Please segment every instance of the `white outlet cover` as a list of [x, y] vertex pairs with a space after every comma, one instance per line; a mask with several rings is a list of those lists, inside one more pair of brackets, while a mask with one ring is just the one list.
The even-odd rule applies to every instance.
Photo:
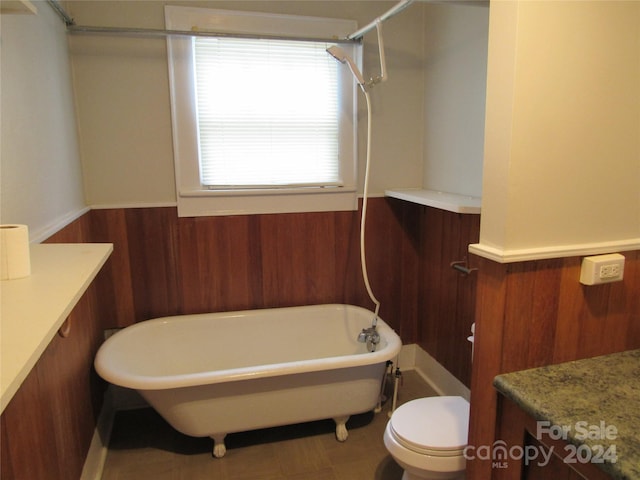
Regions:
[[[581, 269], [580, 282], [585, 285], [594, 285], [619, 281], [623, 279], [625, 257], [617, 253], [609, 254], [586, 257], [583, 258]], [[613, 271], [617, 274], [612, 274]]]

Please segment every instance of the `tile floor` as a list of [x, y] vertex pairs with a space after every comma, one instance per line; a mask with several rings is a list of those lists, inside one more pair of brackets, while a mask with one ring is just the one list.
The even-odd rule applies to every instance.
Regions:
[[[332, 420], [232, 434], [226, 437], [227, 454], [219, 460], [211, 456], [212, 439], [189, 437], [176, 432], [150, 408], [121, 411], [116, 416], [102, 480], [198, 480], [202, 479], [229, 480], [303, 480], [401, 480], [402, 471], [386, 451], [382, 438], [392, 401], [392, 379], [388, 383], [388, 400], [379, 414], [368, 413], [352, 417], [348, 422], [349, 438], [343, 443], [337, 441], [334, 436], [335, 426]], [[404, 371], [402, 377], [402, 385], [399, 389], [397, 405], [415, 398], [437, 395], [415, 371]]]

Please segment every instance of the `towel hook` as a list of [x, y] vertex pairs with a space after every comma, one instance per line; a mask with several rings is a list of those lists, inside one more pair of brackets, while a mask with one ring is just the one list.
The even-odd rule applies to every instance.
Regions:
[[455, 261], [450, 263], [450, 267], [465, 275], [469, 275], [473, 272], [479, 270], [476, 268], [468, 268], [466, 265], [466, 261], [462, 260], [463, 261]]

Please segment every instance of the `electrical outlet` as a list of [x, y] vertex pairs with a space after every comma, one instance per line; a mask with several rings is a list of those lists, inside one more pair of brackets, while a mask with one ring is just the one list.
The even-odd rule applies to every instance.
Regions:
[[587, 285], [593, 285], [618, 281], [623, 279], [625, 256], [618, 254], [607, 254], [605, 255], [592, 256], [583, 258], [581, 270], [580, 283]]
[[600, 267], [599, 277], [602, 279], [614, 278], [620, 276], [620, 266], [617, 264], [608, 264]]

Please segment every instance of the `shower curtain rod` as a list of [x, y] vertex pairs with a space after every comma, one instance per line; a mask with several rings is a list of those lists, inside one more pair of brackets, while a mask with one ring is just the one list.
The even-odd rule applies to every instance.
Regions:
[[123, 35], [143, 37], [162, 37], [175, 36], [233, 38], [245, 38], [279, 40], [288, 40], [309, 41], [329, 43], [353, 43], [359, 40], [347, 38], [342, 38], [296, 37], [264, 34], [258, 35], [214, 32], [193, 30], [189, 31], [158, 29], [107, 27], [83, 26], [78, 25], [57, 0], [47, 0], [47, 2], [61, 18], [67, 27], [67, 32], [73, 34]]
[[47, 0], [47, 2], [61, 18], [67, 27], [75, 24], [74, 20], [67, 13], [60, 3], [56, 0]]
[[209, 31], [187, 30], [147, 29], [139, 28], [106, 27], [84, 26], [74, 25], [67, 26], [68, 33], [75, 34], [121, 35], [143, 37], [162, 37], [177, 36], [200, 37], [227, 38], [243, 38], [271, 40], [291, 40], [330, 43], [353, 43], [358, 41], [346, 38], [298, 37], [261, 34], [233, 33], [225, 33]]
[[180, 36], [209, 37], [233, 37], [280, 40], [290, 40], [313, 41], [331, 43], [346, 43], [359, 42], [366, 33], [376, 27], [377, 22], [382, 22], [396, 15], [412, 4], [416, 0], [403, 0], [364, 27], [349, 35], [345, 38], [331, 38], [289, 37], [273, 35], [256, 35], [225, 33], [201, 31], [183, 31], [160, 29], [152, 29], [109, 27], [78, 26], [58, 0], [47, 0], [47, 2], [61, 18], [67, 27], [68, 33], [81, 34], [101, 34], [155, 37]]
[[375, 28], [378, 22], [382, 22], [394, 16], [402, 11], [412, 4], [415, 0], [401, 0], [400, 2], [383, 14], [375, 19], [371, 22], [365, 26], [353, 33], [347, 36], [347, 40], [360, 40], [366, 33]]

